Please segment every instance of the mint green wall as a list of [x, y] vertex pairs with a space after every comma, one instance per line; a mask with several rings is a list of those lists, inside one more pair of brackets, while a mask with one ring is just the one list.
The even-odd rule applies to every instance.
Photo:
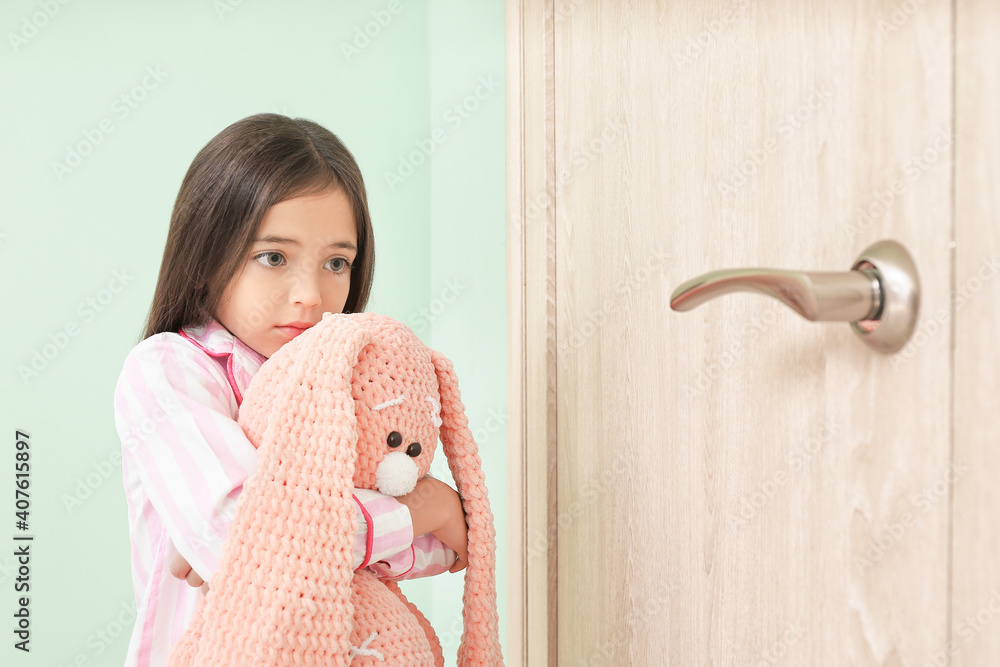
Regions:
[[[501, 610], [501, 639], [506, 650], [506, 462], [506, 355], [505, 154], [504, 42], [503, 3], [430, 0], [428, 17], [430, 53], [430, 135], [434, 148], [430, 185], [431, 235], [430, 299], [423, 317], [431, 333], [430, 345], [448, 354], [455, 365], [469, 421], [483, 460], [497, 529], [497, 581]], [[460, 638], [462, 578], [453, 576], [409, 582], [404, 590], [433, 600], [431, 622], [437, 630], [446, 658], [453, 659]], [[452, 482], [444, 457], [437, 458], [431, 470], [437, 477]]]
[[[370, 309], [401, 319], [455, 363], [471, 425], [480, 441], [498, 528], [498, 584], [506, 643], [504, 138], [504, 36], [502, 2], [415, 1], [334, 3], [321, 1], [199, 0], [147, 2], [16, 0], [0, 4], [0, 81], [4, 143], [0, 166], [3, 194], [0, 234], [4, 363], [0, 392], [7, 472], [0, 484], [5, 529], [0, 530], [0, 612], [8, 621], [0, 665], [121, 665], [134, 618], [126, 512], [111, 401], [122, 360], [136, 340], [152, 296], [174, 197], [187, 167], [200, 148], [226, 124], [265, 110], [313, 119], [337, 134], [354, 153], [365, 177], [376, 235], [377, 269]], [[9, 628], [16, 605], [13, 476], [16, 428], [31, 435], [31, 653], [15, 651]], [[405, 585], [408, 593], [435, 625], [453, 665], [462, 576], [446, 575]], [[63, 170], [68, 147], [79, 145], [86, 154]], [[348, 50], [367, 23], [374, 36]], [[412, 152], [429, 143], [436, 147], [429, 161]], [[465, 103], [466, 118], [448, 109]], [[433, 470], [446, 477], [442, 457]]]

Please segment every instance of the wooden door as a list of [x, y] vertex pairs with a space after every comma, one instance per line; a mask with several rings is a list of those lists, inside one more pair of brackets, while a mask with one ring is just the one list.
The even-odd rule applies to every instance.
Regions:
[[[508, 3], [508, 185], [510, 280], [511, 525], [510, 665], [1000, 665], [1000, 532], [997, 528], [1000, 355], [993, 340], [998, 317], [998, 130], [998, 5], [984, 2], [847, 2], [514, 0]], [[685, 314], [669, 310], [670, 293], [679, 283], [713, 269], [751, 266], [845, 272], [868, 244], [886, 238], [901, 242], [913, 254], [921, 279], [921, 318], [910, 345], [890, 356], [865, 348], [846, 324], [811, 324], [764, 295], [728, 295]]]

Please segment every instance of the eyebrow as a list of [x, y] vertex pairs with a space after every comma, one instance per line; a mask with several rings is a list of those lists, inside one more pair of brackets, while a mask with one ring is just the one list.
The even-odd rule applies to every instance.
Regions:
[[[299, 246], [302, 245], [296, 240], [273, 235], [269, 235], [255, 240], [254, 244], [287, 244]], [[356, 245], [348, 241], [340, 241], [329, 244], [327, 248], [341, 248], [357, 252]]]
[[371, 407], [371, 411], [375, 411], [403, 403], [405, 400], [405, 396], [402, 395], [396, 398], [386, 401], [375, 406]]

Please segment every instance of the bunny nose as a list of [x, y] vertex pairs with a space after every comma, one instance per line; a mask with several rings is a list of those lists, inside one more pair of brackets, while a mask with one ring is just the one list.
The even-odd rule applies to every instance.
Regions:
[[390, 496], [398, 496], [406, 494], [413, 490], [418, 479], [419, 471], [414, 460], [402, 452], [396, 451], [386, 455], [376, 468], [376, 489], [383, 494]]
[[406, 450], [406, 454], [411, 457], [414, 458], [420, 455], [421, 451], [421, 446], [418, 442], [414, 442], [409, 445]]

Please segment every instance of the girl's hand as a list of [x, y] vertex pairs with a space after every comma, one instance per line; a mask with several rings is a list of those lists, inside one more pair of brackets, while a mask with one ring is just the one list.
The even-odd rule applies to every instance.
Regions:
[[445, 483], [432, 477], [426, 476], [418, 481], [413, 491], [396, 499], [408, 507], [411, 515], [414, 536], [430, 533], [447, 546], [456, 552], [458, 557], [454, 565], [450, 568], [451, 573], [459, 571], [467, 566], [468, 529], [461, 500], [457, 492]]
[[191, 587], [201, 587], [203, 594], [207, 594], [209, 590], [209, 584], [203, 581], [201, 577], [194, 571], [186, 560], [182, 555], [178, 554], [171, 563], [169, 569], [170, 573], [177, 578], [186, 580]]

